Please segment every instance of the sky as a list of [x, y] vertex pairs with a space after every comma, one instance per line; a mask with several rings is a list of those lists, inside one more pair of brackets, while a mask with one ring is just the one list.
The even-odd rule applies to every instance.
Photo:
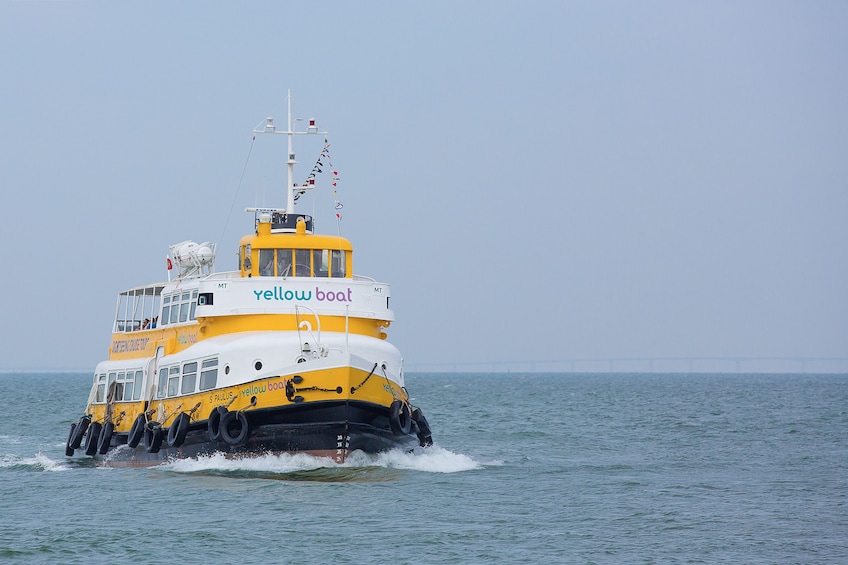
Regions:
[[[838, 1], [648, 2], [433, 2], [0, 2], [0, 186], [0, 266], [4, 312], [0, 343], [0, 370], [90, 370], [107, 355], [116, 296], [123, 289], [164, 280], [168, 246], [188, 239], [218, 243], [217, 271], [234, 270], [237, 241], [254, 227], [245, 206], [283, 204], [285, 136], [251, 136], [267, 115], [284, 125], [288, 90], [296, 117], [315, 118], [327, 131], [343, 214], [337, 225], [326, 175], [300, 209], [315, 214], [317, 232], [340, 233], [354, 244], [354, 271], [391, 284], [396, 320], [388, 332], [410, 370], [451, 369], [593, 368], [590, 360], [760, 358], [810, 360], [805, 369], [847, 370], [848, 343], [848, 4]], [[307, 177], [324, 139], [297, 140], [298, 177]]]

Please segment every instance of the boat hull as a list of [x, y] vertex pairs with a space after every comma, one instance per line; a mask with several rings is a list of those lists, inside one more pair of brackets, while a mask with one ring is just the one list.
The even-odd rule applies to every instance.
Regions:
[[[358, 450], [368, 453], [376, 453], [394, 449], [411, 450], [420, 444], [417, 434], [421, 431], [413, 422], [408, 433], [398, 434], [393, 430], [385, 407], [365, 402], [348, 401], [324, 402], [263, 409], [248, 410], [241, 412], [248, 427], [244, 440], [236, 443], [231, 440], [240, 433], [231, 433], [228, 440], [211, 432], [208, 419], [191, 423], [181, 445], [168, 446], [168, 429], [162, 428], [156, 432], [146, 431], [145, 436], [136, 447], [132, 448], [127, 444], [129, 434], [123, 433], [113, 435], [107, 454], [94, 456], [106, 466], [149, 466], [176, 459], [191, 458], [220, 453], [228, 457], [247, 457], [266, 454], [301, 453], [330, 458], [337, 463], [342, 463], [351, 452]], [[159, 432], [161, 443], [157, 446], [151, 436]]]

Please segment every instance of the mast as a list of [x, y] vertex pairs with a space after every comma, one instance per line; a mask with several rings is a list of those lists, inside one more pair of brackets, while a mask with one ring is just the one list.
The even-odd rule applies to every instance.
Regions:
[[277, 131], [272, 116], [267, 117], [264, 129], [253, 129], [254, 134], [266, 133], [287, 135], [287, 171], [286, 204], [284, 210], [275, 209], [285, 214], [294, 214], [296, 192], [314, 188], [314, 179], [310, 179], [306, 186], [296, 186], [294, 180], [294, 167], [297, 163], [293, 147], [293, 136], [298, 135], [321, 134], [328, 135], [326, 130], [319, 131], [315, 118], [308, 119], [308, 125], [305, 131], [296, 131], [296, 122], [305, 120], [301, 118], [293, 118], [291, 108], [291, 95], [289, 89], [287, 95], [287, 122], [286, 131]]

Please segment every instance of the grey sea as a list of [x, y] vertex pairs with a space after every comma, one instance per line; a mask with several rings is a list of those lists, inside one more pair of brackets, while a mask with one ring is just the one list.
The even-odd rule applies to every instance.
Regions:
[[0, 374], [0, 397], [7, 399], [0, 414], [0, 563], [415, 563], [426, 564], [491, 563], [848, 563], [848, 375], [558, 374], [409, 374], [406, 381], [415, 403], [423, 408], [433, 429], [435, 446], [419, 452], [360, 455], [342, 465], [307, 456], [268, 456], [232, 462], [215, 455], [142, 469], [103, 469], [86, 457], [65, 458], [64, 443], [70, 424], [79, 417], [89, 391], [88, 374]]

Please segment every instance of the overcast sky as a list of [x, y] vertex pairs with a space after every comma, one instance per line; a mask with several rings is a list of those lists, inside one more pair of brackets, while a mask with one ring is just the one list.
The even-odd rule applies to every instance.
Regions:
[[[90, 370], [107, 354], [116, 295], [125, 288], [165, 280], [164, 259], [170, 245], [187, 239], [219, 242], [217, 270], [233, 270], [237, 240], [254, 226], [245, 206], [282, 203], [284, 136], [257, 138], [241, 185], [253, 130], [268, 114], [284, 125], [286, 89], [291, 89], [295, 116], [316, 118], [328, 131], [342, 212], [341, 231], [355, 247], [355, 271], [391, 284], [396, 321], [388, 332], [411, 368], [574, 359], [746, 357], [848, 358], [848, 2], [331, 2], [0, 2], [0, 138], [2, 201], [0, 220], [3, 307], [0, 370]], [[300, 208], [318, 216], [318, 230], [336, 234], [331, 194], [324, 190]], [[295, 146], [304, 179], [322, 148], [321, 140]]]

